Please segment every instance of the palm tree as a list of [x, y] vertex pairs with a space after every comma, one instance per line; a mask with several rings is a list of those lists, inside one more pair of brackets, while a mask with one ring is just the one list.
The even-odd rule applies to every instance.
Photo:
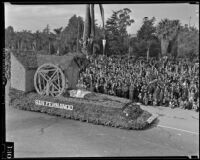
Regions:
[[180, 27], [180, 23], [179, 20], [175, 20], [163, 19], [165, 20], [161, 20], [157, 26], [156, 30], [156, 34], [159, 39], [161, 43], [161, 55], [164, 56], [169, 54], [168, 51], [168, 49], [170, 41], [175, 40], [175, 37], [177, 40], [178, 35], [179, 31], [178, 33]]
[[[83, 38], [83, 49], [86, 55], [88, 55], [88, 53], [93, 53], [94, 50], [93, 45], [94, 47], [95, 30], [95, 19], [94, 8], [94, 4], [87, 4], [86, 7], [86, 11], [84, 27]], [[103, 30], [104, 28], [104, 11], [102, 5], [103, 4], [99, 4], [101, 15], [102, 20], [103, 24]], [[105, 33], [104, 35], [104, 40], [105, 38]]]

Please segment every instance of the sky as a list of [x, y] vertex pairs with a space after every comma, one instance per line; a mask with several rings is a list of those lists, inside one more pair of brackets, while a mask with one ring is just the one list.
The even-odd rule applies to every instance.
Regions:
[[[68, 24], [68, 20], [75, 14], [84, 18], [85, 18], [85, 14], [86, 6], [85, 4], [78, 4], [56, 5], [14, 5], [7, 2], [3, 5], [5, 5], [5, 27], [13, 26], [15, 31], [29, 30], [33, 32], [37, 30], [42, 31], [49, 23], [50, 30], [53, 31], [53, 29], [61, 27], [65, 28]], [[104, 11], [105, 17], [105, 21], [112, 16], [113, 11], [116, 11], [124, 8], [128, 8], [132, 11], [129, 16], [136, 21], [127, 29], [129, 34], [136, 34], [142, 24], [143, 17], [148, 17], [150, 18], [154, 16], [156, 19], [156, 24], [162, 19], [167, 18], [172, 20], [176, 19], [180, 20], [181, 24], [189, 24], [190, 20], [190, 25], [199, 28], [199, 15], [198, 17], [199, 9], [199, 5], [184, 3], [172, 3], [166, 4], [161, 4], [103, 4]], [[98, 5], [95, 5], [95, 19], [97, 19], [97, 23], [102, 26], [102, 23], [100, 15], [100, 10]]]

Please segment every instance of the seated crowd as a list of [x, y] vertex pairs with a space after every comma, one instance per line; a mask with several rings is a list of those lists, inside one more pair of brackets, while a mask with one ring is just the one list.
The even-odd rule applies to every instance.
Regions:
[[83, 83], [88, 90], [100, 93], [112, 95], [131, 99], [134, 102], [139, 102], [145, 105], [164, 106], [168, 106], [172, 108], [178, 107], [186, 109], [193, 109], [199, 112], [199, 67], [198, 63], [191, 62], [185, 59], [171, 60], [167, 58], [163, 58], [159, 60], [153, 59], [148, 60], [150, 61], [142, 60], [136, 60], [126, 57], [110, 57], [102, 56], [94, 57], [92, 56], [88, 58], [90, 62], [86, 69], [80, 73], [80, 78], [79, 83]]

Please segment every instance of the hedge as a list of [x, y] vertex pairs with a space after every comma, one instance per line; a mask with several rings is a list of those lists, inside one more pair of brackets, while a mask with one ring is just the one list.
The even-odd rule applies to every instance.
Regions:
[[[64, 118], [77, 120], [94, 124], [101, 125], [109, 126], [118, 128], [129, 129], [140, 130], [145, 128], [150, 125], [147, 121], [148, 118], [152, 116], [152, 114], [148, 112], [141, 109], [139, 105], [132, 103], [124, 103], [119, 101], [115, 101], [108, 98], [107, 100], [102, 100], [98, 101], [90, 99], [75, 98], [67, 97], [57, 97], [41, 96], [34, 92], [25, 93], [11, 88], [9, 93], [10, 99], [10, 105], [13, 107], [24, 110], [40, 112], [46, 113], [52, 115], [60, 116]], [[34, 100], [49, 101], [47, 102], [59, 103], [69, 105], [73, 105], [73, 110], [69, 110], [52, 107], [36, 105]]]

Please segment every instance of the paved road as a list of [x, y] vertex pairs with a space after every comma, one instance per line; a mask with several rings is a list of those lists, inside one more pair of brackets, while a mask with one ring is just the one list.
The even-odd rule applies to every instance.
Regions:
[[[159, 115], [159, 121], [157, 125], [145, 130], [141, 131], [129, 130], [131, 131], [90, 124], [73, 120], [66, 119], [41, 113], [26, 111], [15, 109], [7, 105], [6, 108], [6, 141], [13, 141], [15, 146], [15, 157], [69, 157], [73, 156], [83, 157], [88, 156], [92, 157], [101, 156], [101, 157], [108, 156], [158, 156], [199, 155], [199, 145], [198, 124], [199, 126], [198, 114], [194, 112], [187, 112], [188, 114], [183, 114], [187, 111], [180, 112], [182, 111], [172, 110], [178, 113], [175, 117], [170, 111], [165, 111], [165, 108], [157, 108], [143, 107]], [[184, 119], [179, 117], [184, 116]], [[193, 117], [195, 118], [188, 118]]]

